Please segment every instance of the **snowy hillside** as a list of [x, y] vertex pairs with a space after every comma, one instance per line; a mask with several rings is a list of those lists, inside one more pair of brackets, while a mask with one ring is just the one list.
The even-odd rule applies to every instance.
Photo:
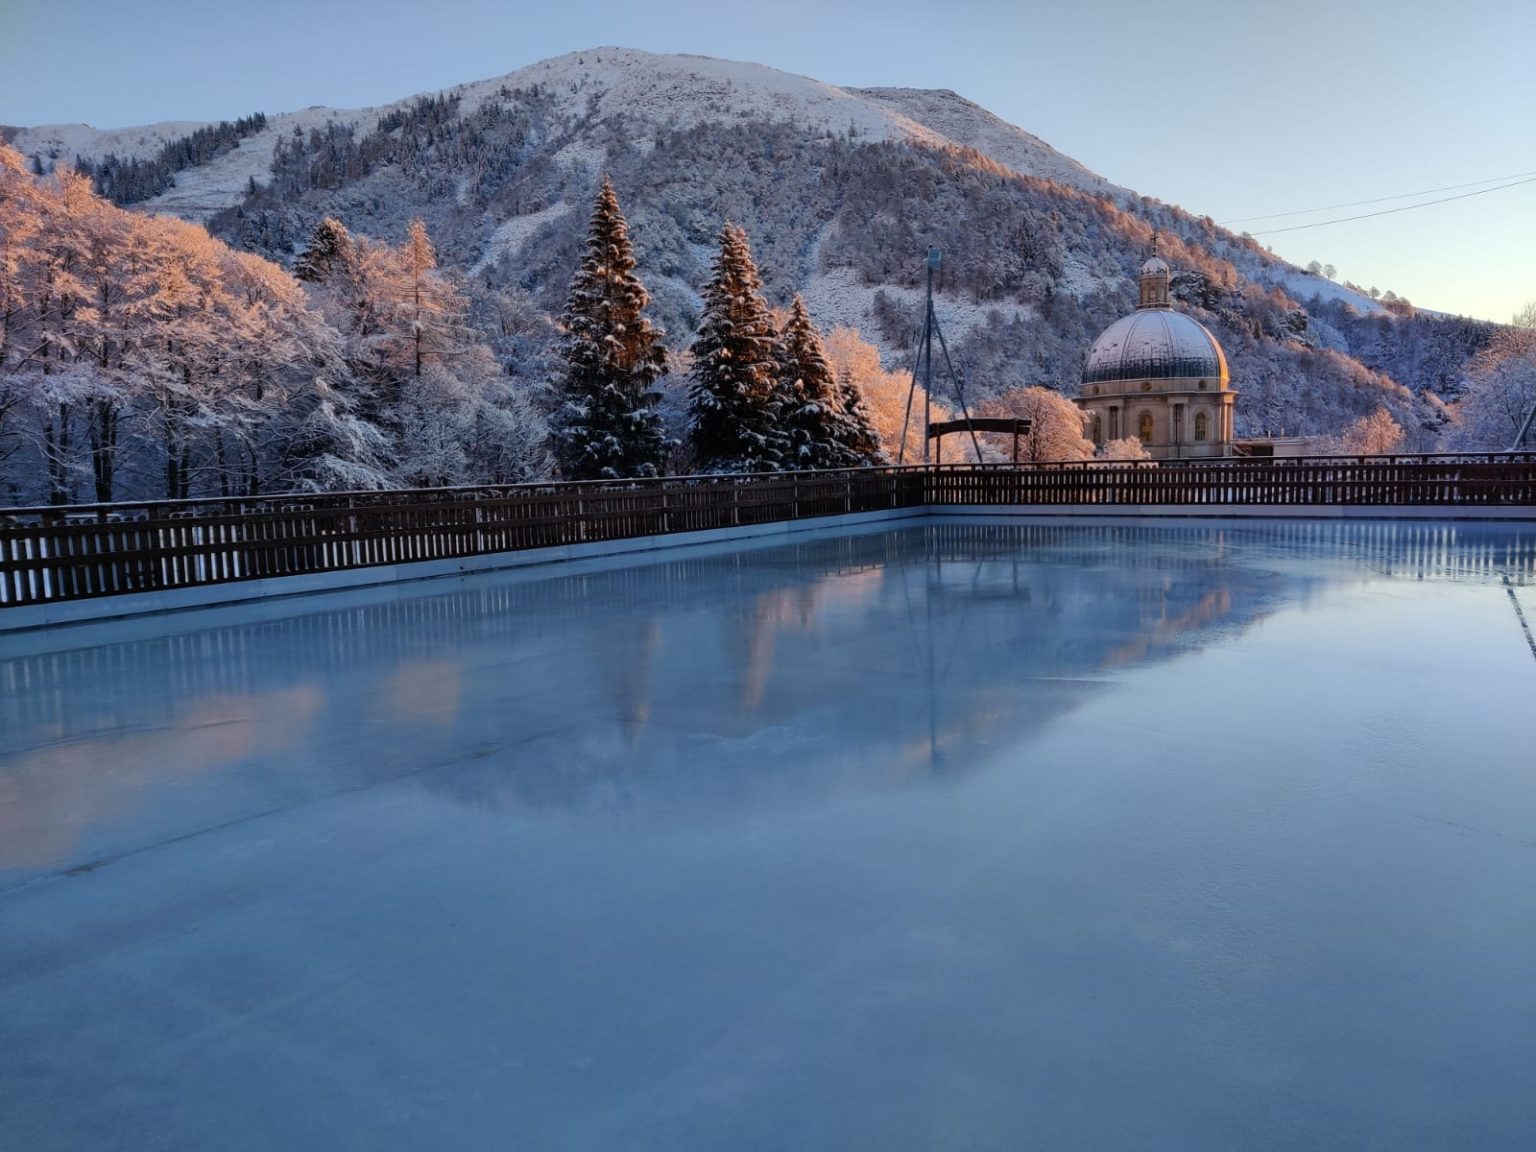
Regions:
[[[569, 54], [454, 89], [466, 114], [501, 91], [540, 88], [553, 97], [556, 115], [571, 125], [623, 115], [635, 123], [677, 130], [720, 121], [754, 119], [795, 124], [814, 131], [848, 133], [868, 142], [897, 141], [972, 148], [1014, 171], [1097, 191], [1111, 185], [1032, 136], [951, 93], [901, 89], [845, 89], [761, 65], [686, 55], [665, 55], [612, 47]], [[337, 109], [320, 106], [269, 116], [267, 128], [212, 163], [179, 173], [176, 188], [146, 203], [145, 208], [199, 220], [239, 202], [252, 179], [267, 179], [276, 141], [335, 122], [369, 132], [386, 113], [408, 107], [417, 96], [376, 108]], [[112, 152], [123, 158], [143, 158], [201, 126], [203, 122], [168, 122], [140, 127], [98, 130], [88, 125], [48, 125], [18, 130], [11, 144], [25, 155], [66, 162], [80, 156], [96, 160]]]
[[[265, 130], [243, 140], [235, 150], [207, 164], [177, 173], [176, 187], [146, 203], [143, 207], [197, 221], [238, 202], [252, 180], [265, 180], [270, 174], [274, 147], [279, 139], [289, 138], [296, 129], [305, 132], [335, 120], [368, 127], [377, 122], [379, 110], [341, 110], [316, 106], [299, 112], [270, 116]], [[163, 146], [212, 122], [177, 122], [133, 128], [98, 130], [88, 125], [48, 125], [18, 130], [10, 144], [22, 153], [61, 163], [71, 162], [77, 157], [98, 160], [112, 153], [121, 158], [146, 159], [156, 154]]]
[[1058, 152], [1039, 139], [951, 91], [896, 88], [850, 89], [861, 97], [887, 107], [907, 121], [921, 126], [946, 141], [976, 150], [996, 162], [1022, 174], [1036, 176], [1089, 191], [1115, 191], [1116, 187], [1070, 158]]
[[599, 179], [611, 175], [628, 220], [656, 317], [677, 349], [688, 344], [723, 222], [747, 229], [770, 302], [782, 308], [799, 292], [820, 324], [856, 328], [894, 368], [904, 361], [920, 309], [923, 258], [929, 244], [944, 249], [938, 308], [957, 357], [979, 396], [1039, 382], [1071, 393], [1089, 343], [1134, 302], [1136, 270], [1154, 243], [1175, 268], [1174, 296], [1222, 340], [1243, 396], [1237, 428], [1329, 433], [1385, 403], [1427, 442], [1441, 413], [1425, 395], [1454, 400], [1466, 361], [1488, 337], [1458, 322], [1415, 321], [1411, 355], [1382, 332], [1409, 324], [1362, 294], [1305, 272], [1206, 218], [1114, 185], [1027, 132], [950, 91], [841, 87], [756, 64], [608, 47], [573, 53], [441, 92], [362, 109], [312, 108], [255, 118], [201, 150], [177, 147], [204, 124], [174, 123], [101, 131], [77, 124], [6, 130], [15, 148], [40, 164], [134, 158], [161, 168], [117, 202], [204, 223], [220, 239], [289, 267], [327, 216], [373, 239], [400, 245], [413, 218], [424, 221], [440, 261], [489, 300], [501, 294], [535, 308], [546, 335], [564, 302]]
[[69, 161], [78, 156], [93, 158], [112, 153], [125, 157], [138, 157], [152, 154], [171, 140], [187, 135], [203, 125], [202, 121], [170, 121], [144, 126], [102, 130], [86, 124], [61, 124], [15, 129], [8, 142], [26, 156], [39, 155], [45, 160]]

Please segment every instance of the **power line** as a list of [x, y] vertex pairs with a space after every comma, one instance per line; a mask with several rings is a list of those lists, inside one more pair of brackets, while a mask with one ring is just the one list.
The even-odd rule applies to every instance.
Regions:
[[1247, 234], [1253, 236], [1267, 235], [1302, 230], [1408, 211], [1415, 209], [1468, 198], [1525, 184], [1536, 183], [1536, 175], [1526, 179], [1481, 190], [1405, 206], [1324, 221], [1264, 230]]
[[1437, 188], [1358, 201], [1341, 203], [1327, 206], [1229, 220], [1218, 222], [1223, 226], [1249, 222], [1254, 222], [1373, 204], [1474, 187], [1499, 181], [1518, 180], [1527, 177], [1536, 177], [1536, 171], [1530, 171]]

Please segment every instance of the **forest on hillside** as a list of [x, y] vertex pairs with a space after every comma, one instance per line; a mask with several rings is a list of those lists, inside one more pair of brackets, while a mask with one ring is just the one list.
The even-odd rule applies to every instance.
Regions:
[[[441, 269], [425, 224], [414, 220], [397, 246], [353, 234], [332, 218], [318, 224], [291, 271], [263, 257], [233, 249], [196, 224], [121, 210], [93, 191], [86, 176], [66, 168], [38, 177], [16, 151], [0, 146], [0, 504], [69, 503], [315, 491], [639, 476], [696, 466], [725, 471], [847, 466], [881, 461], [896, 395], [872, 348], [851, 331], [833, 333], [830, 352], [802, 304], [779, 316], [767, 309], [745, 234], [729, 227], [731, 289], [712, 289], [721, 308], [694, 343], [671, 354], [643, 313], [648, 302], [612, 188], [604, 186], [586, 257], [570, 284], [570, 303], [557, 325], [524, 294], [466, 281]], [[697, 431], [702, 406], [719, 409], [721, 429], [711, 438]], [[721, 444], [754, 426], [758, 443], [748, 455]], [[641, 450], [608, 454], [607, 440], [639, 437]], [[862, 374], [880, 419], [865, 408]], [[725, 373], [706, 367], [718, 348]]]
[[[1405, 303], [1372, 313], [1322, 296], [1302, 302], [1263, 281], [1276, 262], [1251, 241], [1157, 201], [1081, 191], [1009, 171], [976, 152], [884, 142], [752, 118], [673, 129], [558, 119], [539, 90], [506, 90], [466, 112], [452, 96], [423, 99], [388, 114], [367, 134], [336, 122], [279, 142], [269, 182], [252, 181], [242, 202], [202, 226], [116, 207], [130, 165], [43, 166], [7, 148], [0, 152], [0, 503], [64, 502], [529, 480], [560, 470], [550, 425], [561, 406], [563, 308], [583, 253], [599, 155], [624, 199], [636, 266], [669, 366], [648, 388], [672, 450], [662, 468], [690, 468], [688, 387], [721, 225], [734, 220], [749, 238], [765, 304], [783, 326], [797, 292], [836, 306], [838, 284], [867, 303], [864, 331], [833, 323], [824, 343], [833, 373], [852, 380], [887, 453], [895, 452], [919, 307], [920, 254], [931, 242], [946, 250], [939, 300], [971, 396], [994, 411], [1043, 404], [1069, 418], [1081, 357], [1096, 334], [1129, 308], [1133, 270], [1153, 243], [1175, 268], [1174, 296], [1223, 341], [1240, 394], [1237, 431], [1324, 435], [1358, 448], [1362, 427], [1386, 419], [1403, 450], [1505, 448], [1536, 399], [1534, 330], [1418, 313]], [[347, 234], [353, 269], [342, 281], [304, 275], [328, 220]], [[193, 164], [237, 143], [255, 119], [162, 150], [165, 164]], [[1084, 442], [1075, 431], [1050, 450], [1081, 454]]]
[[693, 331], [715, 231], [722, 219], [740, 221], [753, 237], [770, 303], [778, 307], [831, 276], [860, 287], [871, 298], [862, 323], [891, 368], [904, 362], [921, 314], [915, 296], [929, 244], [945, 251], [940, 297], [966, 320], [953, 328], [957, 358], [975, 394], [986, 398], [1032, 384], [1071, 394], [1086, 347], [1134, 301], [1134, 272], [1154, 244], [1176, 269], [1175, 296], [1222, 340], [1243, 398], [1238, 408], [1238, 432], [1333, 435], [1383, 406], [1404, 430], [1404, 446], [1425, 451], [1456, 438], [1446, 406], [1459, 399], [1476, 355], [1488, 346], [1497, 325], [1417, 312], [1405, 303], [1366, 310], [1333, 298], [1297, 299], [1308, 282], [1256, 243], [1179, 209], [1134, 194], [1093, 193], [1013, 172], [974, 150], [875, 140], [744, 115], [673, 129], [615, 115], [574, 121], [560, 116], [547, 90], [504, 88], [467, 112], [453, 95], [418, 99], [366, 132], [335, 122], [279, 143], [270, 182], [250, 188], [243, 202], [211, 220], [213, 231], [239, 247], [289, 261], [317, 220], [329, 214], [372, 236], [401, 237], [408, 219], [425, 218], [447, 263], [493, 288], [525, 291], [537, 307], [554, 316], [581, 242], [586, 200], [597, 179], [594, 156], [622, 190], [659, 322], [670, 332]]

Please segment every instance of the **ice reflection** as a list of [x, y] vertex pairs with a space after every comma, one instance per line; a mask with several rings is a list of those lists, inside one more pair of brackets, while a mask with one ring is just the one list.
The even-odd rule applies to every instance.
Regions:
[[0, 869], [38, 868], [66, 859], [85, 830], [133, 816], [145, 795], [186, 775], [210, 773], [256, 759], [278, 763], [310, 738], [309, 728], [322, 706], [321, 695], [312, 685], [235, 695], [191, 696], [169, 702], [167, 710], [145, 723], [71, 739], [52, 739], [26, 751], [8, 752], [0, 771]]
[[1382, 578], [1532, 581], [1534, 538], [1519, 530], [1395, 524], [1154, 527], [1062, 527], [975, 523], [936, 525], [542, 579], [485, 576], [436, 595], [0, 661], [0, 867], [17, 879], [32, 871], [78, 865], [379, 780], [414, 779], [433, 796], [509, 812], [620, 808], [635, 813], [705, 814], [722, 807], [793, 802], [839, 790], [899, 788], [979, 767], [995, 744], [1019, 741], [1115, 683], [1124, 670], [1229, 638], [1331, 586]]
[[380, 719], [396, 718], [439, 727], [452, 727], [460, 710], [462, 695], [462, 672], [459, 664], [449, 659], [402, 661], [389, 678]]

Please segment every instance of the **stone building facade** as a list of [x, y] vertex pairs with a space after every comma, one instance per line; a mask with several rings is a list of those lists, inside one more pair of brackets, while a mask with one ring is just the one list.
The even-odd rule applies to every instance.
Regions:
[[1089, 416], [1088, 434], [1096, 445], [1127, 437], [1137, 437], [1154, 460], [1177, 460], [1227, 457], [1233, 455], [1233, 413], [1237, 393], [1231, 388], [1226, 357], [1217, 340], [1203, 325], [1172, 307], [1169, 294], [1169, 266], [1155, 255], [1142, 266], [1138, 310], [1114, 323], [1097, 338], [1086, 357], [1078, 403]]

